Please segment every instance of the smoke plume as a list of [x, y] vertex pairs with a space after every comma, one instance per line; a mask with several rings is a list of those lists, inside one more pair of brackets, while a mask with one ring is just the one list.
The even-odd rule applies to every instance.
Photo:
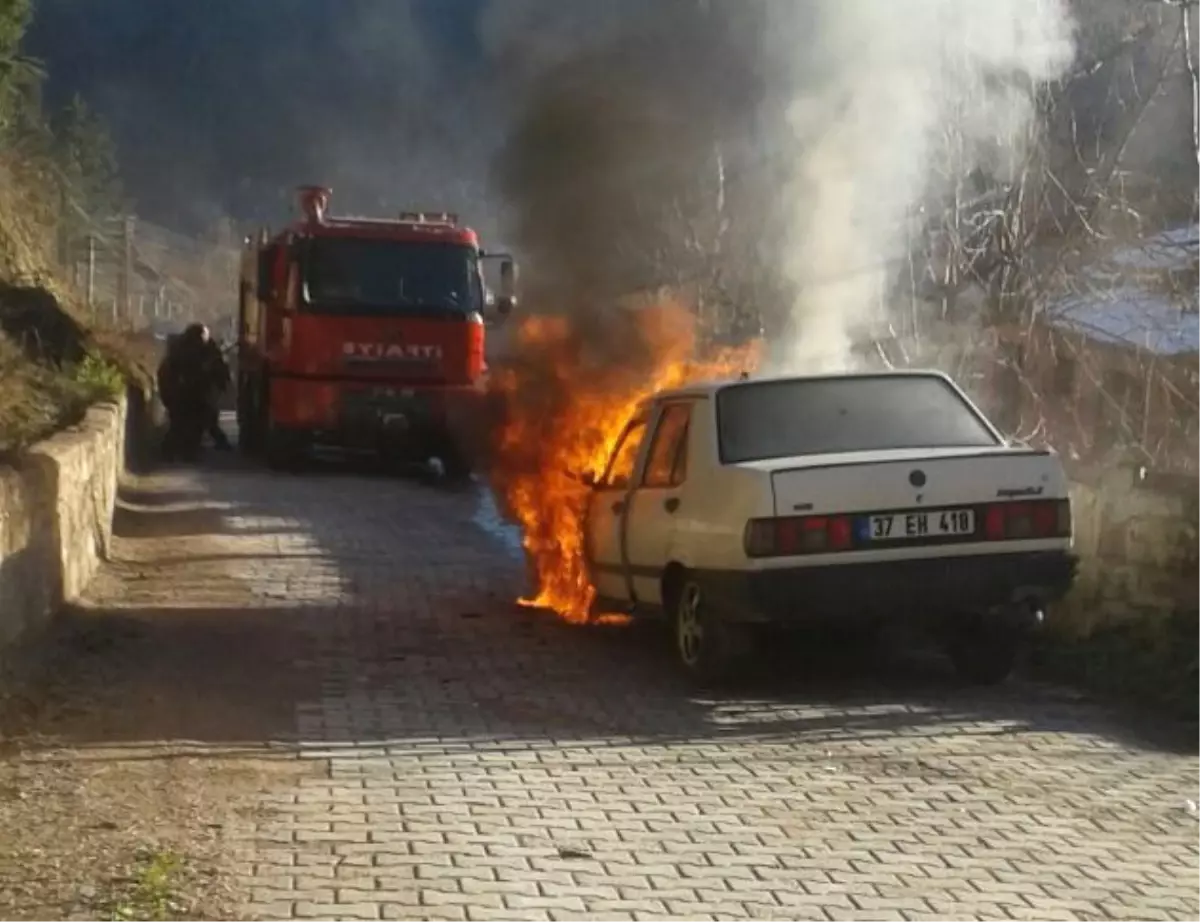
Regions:
[[943, 0], [830, 0], [773, 8], [772, 51], [783, 67], [782, 145], [793, 150], [783, 199], [789, 212], [782, 263], [795, 298], [788, 334], [776, 352], [777, 363], [790, 368], [833, 370], [847, 365], [854, 332], [885, 314], [890, 285], [907, 250], [911, 221], [935, 207], [941, 196], [972, 173], [982, 181], [1005, 180], [1021, 156], [1021, 143], [1033, 115], [1031, 87], [1059, 76], [1072, 57], [1070, 20], [1059, 0], [996, 0], [983, 4]]
[[[777, 368], [816, 370], [846, 367], [856, 331], [882, 318], [914, 224], [939, 207], [939, 198], [968, 176], [985, 184], [1004, 180], [1021, 155], [1020, 143], [1031, 123], [1035, 85], [1056, 78], [1072, 59], [1071, 21], [1060, 0], [995, 0], [984, 5], [948, 0], [750, 0], [672, 0], [602, 22], [594, 42], [553, 59], [534, 79], [497, 164], [497, 184], [508, 210], [510, 238], [527, 254], [556, 313], [575, 308], [582, 324], [598, 317], [597, 300], [657, 286], [684, 287], [726, 314], [748, 312], [762, 319]], [[537, 0], [520, 5], [526, 19]]]
[[141, 218], [189, 232], [210, 230], [214, 220], [229, 215], [246, 225], [279, 224], [294, 214], [294, 186], [316, 182], [333, 187], [335, 212], [380, 215], [415, 209], [455, 210], [490, 238], [487, 167], [508, 114], [497, 110], [491, 88], [499, 82], [471, 37], [476, 4], [438, 0], [209, 0], [201, 4], [185, 0], [106, 0], [101, 4], [38, 0], [28, 51], [47, 62], [53, 106], [78, 91], [106, 118], [118, 143], [121, 167]]

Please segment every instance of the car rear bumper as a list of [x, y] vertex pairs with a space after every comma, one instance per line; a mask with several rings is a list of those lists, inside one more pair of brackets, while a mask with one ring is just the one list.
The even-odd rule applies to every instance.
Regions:
[[1020, 625], [1036, 623], [1039, 610], [1065, 595], [1073, 582], [1078, 559], [1066, 551], [1002, 554], [754, 571], [712, 571], [696, 573], [716, 610], [733, 621], [787, 624], [834, 623], [906, 620], [925, 622], [974, 613], [1015, 620]]

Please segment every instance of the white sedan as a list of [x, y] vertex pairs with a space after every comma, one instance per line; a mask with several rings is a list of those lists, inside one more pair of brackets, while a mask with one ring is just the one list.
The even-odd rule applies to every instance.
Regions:
[[670, 619], [678, 660], [698, 680], [720, 680], [746, 661], [760, 627], [800, 627], [825, 621], [870, 630], [897, 618], [938, 633], [963, 678], [980, 683], [1000, 682], [1010, 673], [1023, 635], [1040, 621], [1044, 606], [1065, 594], [1075, 576], [1071, 512], [1065, 475], [1057, 456], [1044, 450], [1010, 446], [962, 391], [941, 372], [909, 372], [753, 379], [682, 387], [656, 394], [642, 405], [616, 444], [603, 476], [591, 480], [584, 549], [599, 609]]

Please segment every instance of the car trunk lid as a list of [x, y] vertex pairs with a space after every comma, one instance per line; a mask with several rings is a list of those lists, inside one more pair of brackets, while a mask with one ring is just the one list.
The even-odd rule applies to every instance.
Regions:
[[999, 446], [992, 448], [905, 449], [822, 455], [750, 463], [769, 469], [776, 516], [785, 516], [884, 511], [889, 510], [950, 508], [1022, 498], [1049, 499], [1066, 497], [1065, 477], [1058, 459], [1047, 451]]

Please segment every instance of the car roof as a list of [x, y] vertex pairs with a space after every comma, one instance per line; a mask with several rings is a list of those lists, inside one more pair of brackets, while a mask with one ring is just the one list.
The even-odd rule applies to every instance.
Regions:
[[754, 384], [814, 380], [845, 379], [870, 379], [884, 377], [936, 377], [949, 381], [949, 377], [942, 371], [935, 369], [898, 369], [874, 371], [829, 373], [810, 375], [775, 375], [706, 380], [663, 390], [656, 393], [652, 399], [657, 401], [682, 398], [704, 398], [712, 395], [722, 388], [744, 384]]

